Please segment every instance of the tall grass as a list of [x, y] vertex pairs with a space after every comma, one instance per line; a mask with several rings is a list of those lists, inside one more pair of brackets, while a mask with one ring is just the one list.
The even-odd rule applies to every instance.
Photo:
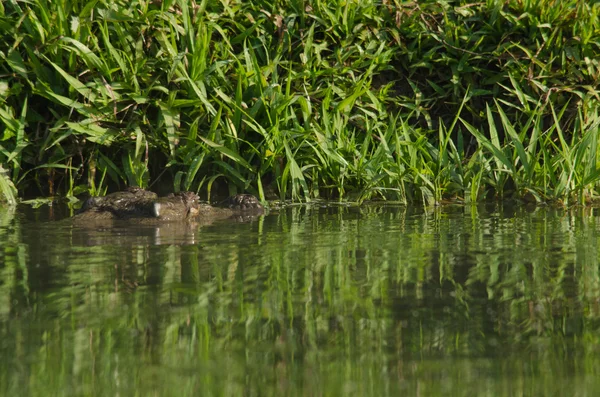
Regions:
[[2, 196], [11, 201], [11, 182], [22, 196], [99, 194], [128, 184], [163, 189], [229, 192], [248, 191], [265, 198], [308, 200], [319, 197], [358, 200], [379, 198], [430, 203], [452, 197], [472, 201], [495, 196], [571, 202], [593, 200], [598, 192], [597, 144], [600, 65], [600, 7], [585, 0], [508, 2], [490, 1], [481, 3], [428, 1], [413, 3], [366, 1], [331, 2], [295, 1], [274, 4], [258, 0], [249, 2], [168, 1], [156, 2], [11, 1], [0, 4], [0, 118], [3, 127], [0, 143], [0, 161], [9, 174], [2, 174]]

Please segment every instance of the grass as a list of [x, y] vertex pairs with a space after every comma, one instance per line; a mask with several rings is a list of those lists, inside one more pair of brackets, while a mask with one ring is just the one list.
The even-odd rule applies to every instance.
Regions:
[[130, 185], [159, 189], [227, 193], [247, 191], [262, 197], [309, 201], [316, 198], [363, 201], [377, 198], [430, 204], [448, 199], [477, 200], [512, 197], [541, 202], [588, 203], [597, 199], [599, 176], [597, 138], [599, 125], [600, 33], [600, 6], [583, 0], [551, 1], [421, 2], [373, 1], [324, 2], [299, 0], [275, 4], [258, 0], [247, 2], [169, 1], [153, 2], [15, 1], [0, 3], [0, 162], [6, 172], [0, 173], [0, 196], [10, 203], [18, 196], [76, 196], [100, 193]]

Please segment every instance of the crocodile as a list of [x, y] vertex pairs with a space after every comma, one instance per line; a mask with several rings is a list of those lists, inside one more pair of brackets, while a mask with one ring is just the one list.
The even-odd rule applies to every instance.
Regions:
[[150, 224], [173, 221], [189, 221], [205, 223], [209, 223], [215, 220], [239, 216], [246, 217], [254, 217], [264, 213], [264, 208], [257, 198], [249, 194], [240, 194], [232, 196], [221, 202], [214, 205], [200, 202], [199, 196], [192, 192], [183, 192], [173, 193], [163, 197], [158, 197], [155, 193], [136, 187], [132, 187], [123, 191], [112, 193], [103, 197], [92, 197], [86, 200], [80, 210], [71, 218], [78, 223], [82, 223], [109, 220], [127, 220]]

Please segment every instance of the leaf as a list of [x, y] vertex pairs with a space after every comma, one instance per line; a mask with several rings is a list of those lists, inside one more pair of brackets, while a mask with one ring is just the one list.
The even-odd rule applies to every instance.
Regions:
[[218, 144], [206, 138], [199, 136], [200, 139], [210, 147], [211, 147], [233, 160], [238, 164], [246, 168], [251, 171], [254, 169], [248, 164], [246, 160], [237, 153], [228, 148], [223, 145]]
[[88, 47], [82, 43], [70, 37], [60, 37], [60, 42], [72, 45], [66, 47], [73, 50], [80, 55], [82, 59], [86, 62], [87, 66], [99, 71], [106, 77], [110, 77], [110, 73], [107, 67], [103, 61]]
[[460, 119], [463, 124], [476, 138], [479, 143], [494, 155], [494, 158], [497, 163], [498, 169], [502, 171], [502, 165], [514, 172], [514, 168], [512, 163], [504, 154], [502, 150], [491, 142], [480, 132], [467, 122], [461, 118]]
[[184, 187], [186, 191], [190, 191], [192, 184], [199, 169], [203, 163], [206, 153], [202, 151], [200, 154], [194, 157], [188, 168], [184, 182]]
[[13, 71], [18, 74], [25, 79], [28, 80], [27, 72], [27, 68], [19, 52], [13, 49], [8, 51], [8, 56], [6, 57], [6, 61]]
[[[497, 109], [501, 118], [504, 129], [509, 135], [517, 151], [517, 154], [527, 174], [531, 173], [530, 172], [530, 167], [528, 157], [526, 153], [523, 145], [520, 139], [513, 126], [508, 119], [506, 115], [498, 103], [496, 102]], [[488, 120], [490, 120], [490, 116], [489, 107], [487, 107], [488, 113]]]
[[300, 168], [295, 160], [291, 150], [286, 139], [285, 138], [283, 142], [285, 147], [286, 157], [290, 171], [290, 174], [292, 178], [292, 198], [295, 199], [300, 198], [299, 191], [299, 187], [303, 188], [305, 200], [309, 201], [309, 190], [306, 181], [302, 172]]
[[160, 102], [159, 105], [163, 119], [165, 123], [166, 128], [167, 138], [169, 146], [171, 158], [175, 158], [175, 151], [179, 142], [177, 132], [180, 126], [179, 113], [164, 103]]
[[106, 146], [110, 146], [114, 142], [116, 135], [106, 128], [100, 126], [96, 123], [90, 120], [85, 120], [78, 123], [70, 122], [66, 122], [66, 125], [74, 131], [81, 134], [85, 134], [90, 141]]
[[48, 62], [58, 71], [69, 84], [69, 85], [88, 100], [93, 100], [92, 96], [93, 92], [90, 88], [87, 87], [77, 79], [71, 76], [66, 72], [59, 66], [45, 57]]

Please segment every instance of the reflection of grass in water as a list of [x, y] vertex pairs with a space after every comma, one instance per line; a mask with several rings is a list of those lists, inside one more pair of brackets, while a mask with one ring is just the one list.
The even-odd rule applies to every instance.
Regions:
[[530, 213], [523, 208], [448, 207], [429, 211], [367, 206], [340, 209], [303, 207], [284, 210], [252, 224], [219, 223], [199, 230], [199, 246], [152, 246], [136, 245], [71, 247], [68, 239], [42, 242], [26, 225], [2, 243], [1, 340], [0, 384], [6, 394], [22, 393], [25, 384], [32, 394], [67, 394], [118, 393], [203, 394], [357, 394], [440, 393], [512, 395], [516, 391], [534, 390], [546, 395], [564, 392], [573, 395], [595, 385], [598, 307], [598, 276], [594, 218], [588, 210], [580, 213], [537, 209]]

